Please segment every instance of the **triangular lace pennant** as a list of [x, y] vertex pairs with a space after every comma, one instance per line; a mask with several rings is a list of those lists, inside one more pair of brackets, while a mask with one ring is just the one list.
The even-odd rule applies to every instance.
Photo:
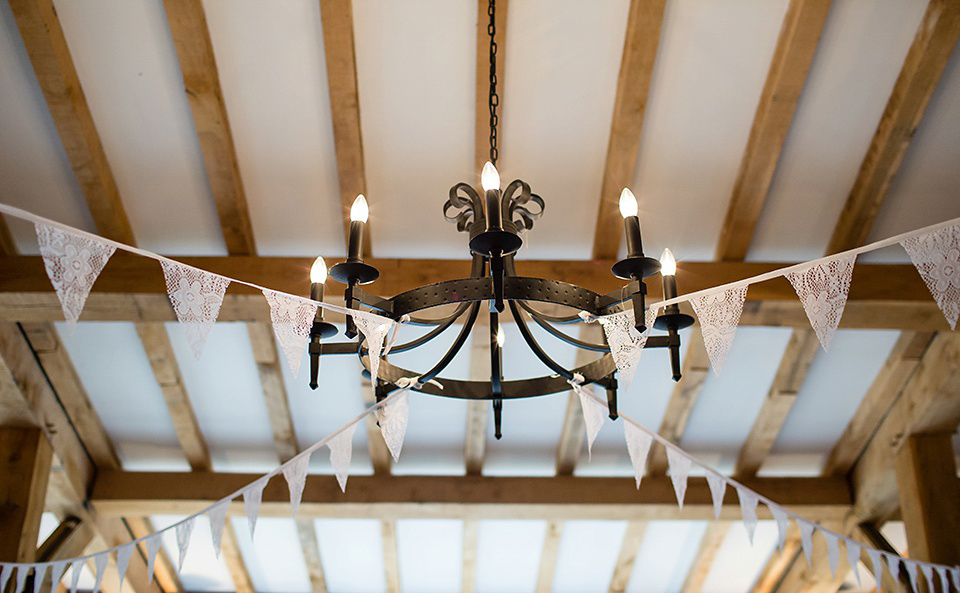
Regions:
[[41, 563], [34, 566], [34, 584], [33, 593], [40, 593], [40, 588], [41, 590], [43, 580], [49, 565], [49, 563]]
[[894, 581], [899, 580], [900, 568], [900, 557], [896, 555], [886, 553], [882, 553], [887, 565], [887, 567]]
[[122, 593], [123, 583], [132, 553], [135, 548], [135, 544], [131, 543], [123, 546], [117, 549], [117, 573], [119, 581], [119, 585], [120, 593]]
[[310, 459], [310, 453], [304, 453], [287, 462], [282, 468], [283, 475], [287, 483], [290, 496], [291, 509], [293, 517], [295, 518], [302, 498], [302, 494], [305, 487], [306, 478]]
[[352, 442], [354, 433], [356, 428], [356, 423], [349, 425], [339, 434], [334, 437], [327, 443], [330, 453], [330, 460], [338, 482], [342, 492], [345, 492], [348, 477], [352, 458]]
[[[30, 564], [19, 564], [17, 570], [15, 589], [15, 593], [22, 593], [25, 585], [26, 579], [33, 566]], [[98, 588], [94, 588], [94, 593], [97, 593]]]
[[625, 439], [629, 456], [634, 470], [637, 489], [639, 489], [643, 475], [645, 471], [646, 460], [653, 440], [651, 436], [629, 422], [623, 421]]
[[824, 350], [828, 351], [829, 347], [840, 321], [848, 296], [856, 255], [852, 254], [842, 258], [816, 264], [804, 270], [785, 274], [798, 296], [807, 316]]
[[[59, 587], [59, 585], [67, 566], [67, 561], [59, 561], [51, 563], [51, 589], [50, 593], [56, 593]], [[2, 586], [0, 586], [0, 590], [2, 590]]]
[[858, 568], [859, 564], [861, 549], [860, 545], [848, 539], [845, 541], [847, 560], [850, 569], [854, 574], [857, 580], [858, 586], [862, 586], [861, 579]]
[[226, 519], [226, 516], [230, 503], [229, 499], [218, 503], [212, 507], [208, 512], [211, 532], [212, 542], [216, 557], [219, 558], [221, 550], [222, 535]]
[[369, 352], [369, 359], [371, 382], [375, 391], [377, 382], [380, 358], [386, 337], [395, 322], [382, 316], [351, 311], [351, 315], [357, 328], [364, 336]]
[[757, 513], [758, 498], [756, 494], [744, 488], [736, 488], [737, 493], [739, 498], [742, 520], [747, 532], [749, 540], [752, 546], [755, 531], [758, 520]]
[[939, 576], [941, 588], [940, 586], [941, 593], [948, 593], [950, 589], [949, 577], [947, 568], [941, 566], [937, 566], [936, 571]]
[[78, 559], [73, 562], [71, 566], [71, 580], [70, 593], [76, 593], [78, 588], [79, 580], [81, 575], [81, 571], [83, 564], [83, 560]]
[[579, 399], [584, 420], [584, 424], [588, 447], [588, 459], [592, 459], [592, 445], [602, 427], [608, 412], [607, 408], [602, 404], [594, 399], [583, 386], [574, 384], [574, 390], [577, 394]]
[[4, 564], [0, 573], [0, 591], [4, 591], [14, 568], [14, 564]]
[[902, 240], [901, 244], [909, 255], [912, 261], [950, 325], [951, 329], [955, 329], [960, 312], [960, 225], [953, 225], [932, 232]]
[[380, 425], [381, 434], [395, 462], [399, 459], [408, 423], [409, 413], [409, 406], [406, 392], [402, 392], [398, 397], [375, 411]]
[[800, 519], [796, 521], [801, 532], [801, 543], [803, 551], [807, 561], [808, 567], [812, 567], [811, 555], [812, 553], [812, 537], [815, 527], [815, 525], [807, 521]]
[[839, 541], [837, 535], [825, 530], [821, 530], [821, 533], [825, 540], [827, 547], [828, 561], [831, 571], [831, 576], [836, 577], [839, 560]]
[[869, 547], [865, 549], [871, 562], [871, 567], [876, 585], [877, 589], [881, 591], [882, 575], [882, 570], [881, 551]]
[[668, 446], [666, 449], [671, 480], [673, 485], [679, 506], [682, 510], [687, 484], [687, 480], [692, 463], [691, 458]]
[[615, 363], [619, 373], [619, 379], [624, 389], [632, 382], [639, 359], [657, 315], [658, 309], [650, 306], [645, 313], [645, 321], [646, 331], [642, 333], [638, 332], [635, 327], [635, 318], [632, 308], [612, 315], [597, 318], [598, 322], [602, 325]]
[[[911, 560], [905, 559], [903, 562], [906, 569], [911, 585], [911, 590], [916, 592], [919, 591], [917, 585], [918, 571], [918, 567], [917, 563]], [[932, 588], [930, 591], [932, 592]]]
[[179, 553], [178, 572], [182, 569], [189, 544], [190, 536], [194, 526], [195, 521], [195, 517], [191, 517], [186, 520], [176, 525], [175, 530]]
[[108, 561], [108, 552], [102, 552], [94, 556], [94, 563], [96, 572], [95, 583], [91, 593], [97, 593], [100, 591], [103, 579], [104, 578]]
[[162, 542], [160, 533], [156, 533], [146, 538], [144, 542], [146, 548], [147, 560], [147, 581], [149, 582], [153, 580], [156, 557]]
[[722, 508], [727, 482], [723, 477], [708, 470], [707, 469], [705, 476], [710, 489], [715, 513], [715, 517], [718, 521]]
[[226, 290], [230, 282], [227, 278], [171, 261], [161, 260], [169, 298], [195, 356], [199, 360], [207, 338], [218, 316]]
[[960, 591], [960, 567], [955, 567], [949, 570], [950, 576], [953, 583], [954, 587], [958, 591]]
[[245, 512], [247, 516], [251, 539], [253, 538], [255, 528], [261, 504], [263, 490], [270, 478], [265, 476], [259, 479], [246, 488], [242, 493]]
[[789, 518], [785, 510], [776, 504], [769, 504], [768, 506], [776, 522], [778, 529], [778, 549], [782, 554], [789, 524]]
[[700, 322], [703, 339], [715, 375], [720, 375], [725, 360], [733, 341], [742, 311], [747, 290], [747, 286], [732, 288], [725, 291], [705, 294], [690, 301]]
[[270, 306], [272, 325], [277, 342], [283, 351], [293, 375], [297, 378], [302, 357], [310, 337], [311, 328], [315, 318], [318, 306], [307, 301], [298, 299], [286, 294], [264, 289], [263, 293]]
[[116, 249], [114, 246], [58, 228], [39, 223], [35, 223], [41, 254], [46, 272], [51, 281], [60, 302], [68, 327], [72, 331], [81, 313], [86, 300], [97, 278]]
[[935, 591], [934, 582], [934, 566], [924, 563], [921, 564], [919, 564], [920, 569], [925, 578], [929, 592], [932, 593]]

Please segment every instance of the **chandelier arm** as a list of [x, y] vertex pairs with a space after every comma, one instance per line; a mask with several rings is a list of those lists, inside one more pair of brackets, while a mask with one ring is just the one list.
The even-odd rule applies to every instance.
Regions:
[[518, 302], [522, 308], [533, 316], [535, 315], [544, 321], [553, 324], [566, 325], [585, 322], [579, 314], [560, 316], [556, 316], [545, 313], [538, 310], [525, 301], [518, 301]]
[[574, 374], [557, 363], [544, 352], [532, 335], [523, 318], [522, 313], [515, 301], [509, 301], [509, 305], [521, 335], [531, 350], [542, 363], [566, 380], [573, 380]]
[[584, 350], [605, 353], [610, 352], [609, 346], [602, 344], [596, 344], [580, 340], [569, 335], [559, 330], [540, 318], [537, 314], [524, 306], [524, 303], [518, 302], [519, 306], [527, 310], [534, 322], [550, 334], [564, 342], [577, 348]]
[[433, 368], [419, 376], [419, 383], [425, 383], [433, 379], [446, 368], [456, 355], [462, 348], [470, 334], [475, 323], [480, 305], [479, 301], [471, 304], [469, 316], [456, 339], [451, 347], [443, 357]]
[[455, 313], [443, 319], [442, 323], [432, 330], [420, 337], [405, 343], [396, 345], [391, 348], [391, 353], [401, 353], [412, 350], [428, 342], [445, 331], [470, 308], [470, 303], [462, 303], [457, 309]]

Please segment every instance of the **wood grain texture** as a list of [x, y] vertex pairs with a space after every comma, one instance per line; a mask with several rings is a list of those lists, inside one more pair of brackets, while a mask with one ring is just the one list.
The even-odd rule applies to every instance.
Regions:
[[327, 587], [321, 558], [319, 548], [319, 544], [313, 522], [308, 520], [301, 520], [296, 520], [296, 524], [298, 536], [311, 583], [311, 593], [327, 593]]
[[299, 451], [287, 394], [284, 384], [280, 364], [287, 364], [286, 358], [280, 361], [272, 327], [265, 323], [250, 323], [247, 328], [263, 391], [274, 442], [274, 447], [282, 463], [296, 455]]
[[547, 526], [543, 546], [540, 557], [540, 561], [536, 586], [535, 593], [550, 593], [553, 589], [554, 577], [556, 570], [559, 552], [559, 548], [563, 530], [563, 522], [550, 521]]
[[628, 525], [621, 544], [614, 570], [608, 590], [609, 593], [624, 593], [629, 583], [637, 556], [641, 547], [646, 529], [646, 523], [638, 521], [630, 521]]
[[952, 433], [916, 435], [909, 437], [897, 456], [896, 467], [901, 512], [905, 526], [910, 557], [922, 561], [939, 563], [954, 566], [960, 561], [960, 539], [956, 536], [960, 531], [960, 509], [957, 504], [960, 499], [960, 484], [956, 481], [957, 467], [951, 441]]
[[462, 562], [461, 593], [476, 593], [477, 583], [477, 562], [479, 529], [478, 522], [474, 520], [465, 520], [463, 523], [463, 541]]
[[737, 261], [745, 259], [766, 199], [774, 173], [829, 12], [832, 0], [791, 0], [787, 9], [738, 173], [717, 248], [717, 259]]
[[866, 242], [889, 187], [897, 173], [915, 132], [960, 36], [960, 4], [953, 0], [931, 0], [919, 26], [870, 145], [867, 151], [828, 246], [827, 253], [834, 253], [858, 246]]
[[220, 84], [218, 71], [205, 15], [201, 0], [164, 0], [164, 5], [179, 63], [185, 91], [191, 110], [213, 198], [219, 217], [220, 225], [228, 253], [235, 255], [254, 255], [256, 251], [254, 237], [228, 116]]
[[599, 206], [592, 253], [594, 258], [611, 259], [617, 257], [623, 232], [623, 225], [618, 202], [621, 191], [633, 183], [650, 84], [659, 45], [666, 0], [631, 0], [615, 99], [609, 140], [601, 185]]
[[222, 534], [220, 555], [227, 569], [235, 589], [235, 593], [255, 593], [255, 589], [243, 558], [237, 539], [237, 534], [232, 521], [227, 520], [224, 525]]
[[396, 523], [394, 520], [381, 520], [381, 528], [384, 566], [387, 589], [387, 593], [401, 593], [397, 540]]
[[714, 522], [709, 524], [701, 539], [695, 561], [691, 568], [683, 585], [680, 593], [701, 593], [707, 576], [721, 546], [731, 526], [729, 522]]
[[37, 543], [46, 494], [47, 483], [50, 475], [53, 451], [44, 434], [39, 428], [2, 427], [0, 432], [0, 481], [0, 526], [0, 560], [8, 562], [36, 562]]

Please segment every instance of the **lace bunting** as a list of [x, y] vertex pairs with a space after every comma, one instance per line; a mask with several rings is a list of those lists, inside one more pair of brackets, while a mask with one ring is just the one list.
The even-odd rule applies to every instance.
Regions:
[[831, 571], [831, 575], [835, 578], [837, 574], [837, 570], [839, 562], [838, 536], [828, 531], [820, 531], [825, 540], [827, 545], [828, 561]]
[[813, 567], [812, 566], [811, 556], [812, 552], [812, 538], [815, 527], [815, 525], [807, 521], [798, 519], [797, 522], [799, 528], [801, 532], [801, 544], [809, 568]]
[[629, 385], [633, 378], [639, 360], [653, 324], [657, 316], [658, 309], [652, 306], [647, 309], [645, 316], [646, 331], [640, 334], [635, 327], [635, 318], [632, 308], [616, 314], [596, 318], [603, 328], [624, 389]]
[[785, 510], [774, 504], [769, 504], [768, 506], [777, 525], [778, 531], [778, 549], [782, 553], [789, 525], [789, 518]]
[[175, 531], [179, 554], [178, 573], [182, 568], [186, 555], [195, 521], [195, 517], [191, 517], [186, 520], [176, 525]]
[[67, 567], [67, 561], [58, 561], [52, 563], [50, 568], [51, 574], [51, 589], [50, 593], [56, 593], [57, 590], [64, 573]]
[[668, 446], [666, 450], [670, 475], [680, 509], [682, 509], [683, 505], [689, 472], [693, 463], [690, 458]]
[[758, 520], [757, 514], [758, 496], [747, 489], [737, 488], [737, 492], [741, 511], [742, 520], [747, 532], [748, 538], [752, 546], [755, 531]]
[[871, 562], [871, 566], [873, 574], [878, 590], [880, 589], [882, 581], [882, 564], [880, 551], [872, 548], [867, 548], [867, 554]]
[[[100, 591], [103, 579], [104, 578], [108, 561], [108, 556], [107, 551], [94, 555], [94, 564], [96, 573], [95, 582], [91, 593], [97, 593]], [[18, 593], [23, 587], [18, 586]]]
[[[40, 593], [42, 585], [49, 563], [42, 563], [40, 564], [34, 565], [34, 584], [33, 593]], [[121, 591], [117, 593], [122, 593], [122, 577], [120, 587]]]
[[720, 375], [726, 357], [732, 344], [742, 311], [748, 286], [733, 288], [721, 292], [709, 293], [693, 299], [690, 302], [700, 322], [702, 335], [711, 364], [715, 374]]
[[960, 225], [954, 225], [903, 240], [901, 244], [906, 251], [950, 325], [951, 329], [955, 329], [960, 312]]
[[208, 512], [210, 524], [212, 543], [215, 552], [215, 556], [219, 558], [221, 548], [222, 536], [230, 501], [223, 501], [210, 508]]
[[144, 542], [145, 544], [147, 555], [147, 580], [152, 581], [154, 576], [155, 562], [158, 551], [162, 542], [160, 533], [156, 533], [146, 538]]
[[310, 334], [317, 310], [317, 306], [308, 302], [294, 298], [289, 295], [265, 289], [263, 293], [270, 306], [272, 325], [277, 342], [286, 357], [293, 375], [297, 378], [304, 351], [310, 338]]
[[78, 588], [79, 580], [81, 575], [81, 571], [83, 564], [83, 560], [78, 559], [73, 562], [71, 566], [71, 582], [70, 593], [76, 593]]
[[[23, 591], [28, 574], [32, 567], [30, 564], [23, 564], [18, 567], [16, 578], [15, 589], [14, 593], [20, 593]], [[102, 569], [101, 571], [94, 589], [92, 593], [98, 593], [99, 589], [100, 580], [102, 580]], [[96, 559], [99, 560], [99, 555]]]
[[634, 469], [637, 489], [639, 489], [645, 470], [646, 460], [653, 440], [651, 436], [629, 422], [623, 422], [625, 440], [629, 456]]
[[824, 350], [829, 352], [829, 347], [840, 321], [848, 296], [856, 255], [850, 255], [844, 258], [816, 264], [802, 271], [787, 273], [786, 277], [798, 295], [807, 316]]
[[135, 548], [135, 544], [128, 544], [117, 549], [117, 556], [116, 560], [117, 564], [117, 574], [120, 582], [119, 585], [119, 593], [122, 593], [123, 583], [131, 556]]
[[257, 480], [243, 491], [242, 494], [245, 512], [247, 516], [251, 539], [253, 538], [256, 524], [262, 500], [262, 494], [263, 490], [270, 478], [266, 476]]
[[291, 509], [294, 519], [298, 511], [305, 485], [310, 458], [310, 453], [298, 456], [283, 466], [282, 473], [287, 483], [290, 496]]
[[73, 330], [95, 281], [116, 249], [110, 245], [54, 227], [39, 223], [34, 223], [46, 273], [50, 279], [61, 305], [69, 330]]
[[375, 391], [378, 375], [380, 358], [386, 337], [390, 331], [391, 327], [395, 325], [393, 321], [382, 316], [357, 312], [350, 312], [357, 328], [364, 336], [369, 352], [369, 359], [371, 382]]
[[199, 360], [208, 335], [216, 320], [229, 282], [227, 278], [209, 273], [205, 271], [178, 263], [161, 260], [161, 264], [164, 274], [169, 298], [195, 356]]
[[718, 521], [722, 510], [723, 503], [727, 482], [723, 477], [708, 470], [705, 475], [711, 494], [715, 513], [715, 517]]
[[376, 410], [376, 414], [380, 428], [381, 434], [395, 462], [398, 462], [408, 423], [409, 409], [406, 392], [402, 392], [397, 398]]
[[858, 568], [859, 564], [861, 548], [860, 545], [850, 540], [845, 540], [847, 560], [850, 569], [853, 573], [857, 581], [858, 586], [862, 586], [861, 579]]
[[607, 407], [597, 401], [587, 392], [587, 388], [577, 383], [571, 383], [578, 396], [584, 421], [584, 424], [588, 447], [588, 459], [592, 459], [592, 446], [603, 424], [608, 412]]
[[352, 441], [356, 428], [356, 424], [351, 424], [339, 434], [328, 441], [327, 446], [329, 448], [331, 464], [342, 492], [345, 492], [348, 477], [352, 458]]

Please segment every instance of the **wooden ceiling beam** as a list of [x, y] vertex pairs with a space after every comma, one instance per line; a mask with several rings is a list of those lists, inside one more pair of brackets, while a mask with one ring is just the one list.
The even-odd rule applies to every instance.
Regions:
[[476, 520], [466, 519], [463, 523], [461, 593], [476, 593], [477, 577], [477, 561], [479, 538], [479, 526]]
[[386, 519], [381, 521], [381, 534], [383, 549], [383, 558], [387, 593], [401, 593], [401, 588], [399, 570], [398, 547], [396, 524], [395, 520]]
[[896, 175], [922, 117], [960, 36], [960, 5], [954, 0], [930, 0], [925, 14], [919, 26], [879, 123], [830, 240], [826, 253], [834, 253], [859, 246], [865, 243], [891, 183]]
[[53, 451], [43, 432], [38, 427], [24, 427], [2, 426], [0, 430], [0, 475], [4, 476], [0, 484], [0, 507], [3, 511], [3, 527], [0, 531], [0, 561], [28, 563], [37, 561], [37, 543], [53, 456]]
[[799, 527], [794, 522], [789, 524], [782, 551], [774, 549], [749, 593], [773, 593], [784, 578], [787, 572], [802, 552], [802, 542]]
[[544, 541], [540, 557], [540, 561], [536, 586], [535, 593], [551, 593], [555, 576], [559, 553], [559, 548], [563, 530], [563, 523], [559, 521], [550, 521], [547, 525]]
[[50, 113], [87, 203], [98, 233], [111, 239], [133, 245], [134, 236], [121, 201], [118, 189], [87, 103], [52, 0], [10, 0], [9, 3]]
[[[343, 218], [344, 236], [349, 237], [350, 209], [357, 195], [366, 193], [364, 158], [358, 93], [356, 57], [354, 39], [352, 0], [320, 0], [322, 31], [336, 156]], [[371, 255], [370, 225], [369, 221], [364, 227], [363, 255], [367, 257]]]
[[617, 257], [623, 232], [618, 200], [622, 189], [632, 185], [639, 153], [644, 116], [659, 44], [666, 0], [631, 0], [626, 27], [626, 32], [615, 98], [611, 128], [601, 185], [599, 206], [592, 253], [595, 259], [612, 259]]
[[[835, 593], [843, 582], [846, 574], [839, 569], [836, 576], [832, 575], [829, 563], [826, 543], [823, 537], [815, 534], [812, 540], [811, 562], [809, 566], [803, 552], [797, 554], [792, 564], [774, 591], [776, 593]], [[840, 533], [843, 528], [840, 522], [830, 522], [822, 525], [826, 528]]]
[[[284, 384], [273, 329], [269, 323], [249, 323], [248, 332], [256, 365], [259, 373], [274, 441], [274, 447], [282, 463], [297, 455], [299, 450], [287, 394]], [[285, 358], [282, 364], [287, 364]]]
[[[487, 426], [492, 404], [488, 401], [467, 401], [467, 415], [464, 442], [464, 450], [465, 470], [468, 475], [480, 475], [485, 461], [485, 457], [487, 434]], [[485, 325], [486, 330], [476, 327], [471, 338], [470, 367], [470, 380], [489, 380], [491, 364], [490, 357], [490, 342], [489, 325]]]
[[223, 527], [221, 546], [221, 557], [227, 569], [234, 587], [235, 593], [255, 593], [255, 589], [243, 558], [237, 539], [237, 534], [232, 522], [228, 518]]
[[646, 522], [638, 521], [630, 521], [625, 532], [608, 589], [608, 593], [624, 593], [629, 583], [637, 557], [640, 551], [646, 529]]
[[327, 587], [319, 549], [319, 544], [313, 521], [298, 518], [295, 522], [301, 547], [309, 575], [311, 586], [311, 593], [327, 593]]
[[717, 248], [717, 259], [736, 261], [745, 259], [759, 219], [801, 94], [831, 5], [831, 0], [791, 0], [782, 24], [779, 36], [736, 180]]
[[213, 198], [219, 217], [220, 225], [228, 253], [232, 255], [254, 255], [256, 250], [251, 222], [228, 116], [221, 88], [212, 44], [201, 0], [164, 0], [164, 6], [178, 57], [186, 95], [190, 106]]
[[708, 574], [716, 556], [727, 535], [732, 523], [728, 522], [712, 522], [707, 527], [699, 544], [695, 562], [691, 567], [680, 593], [701, 593]]

